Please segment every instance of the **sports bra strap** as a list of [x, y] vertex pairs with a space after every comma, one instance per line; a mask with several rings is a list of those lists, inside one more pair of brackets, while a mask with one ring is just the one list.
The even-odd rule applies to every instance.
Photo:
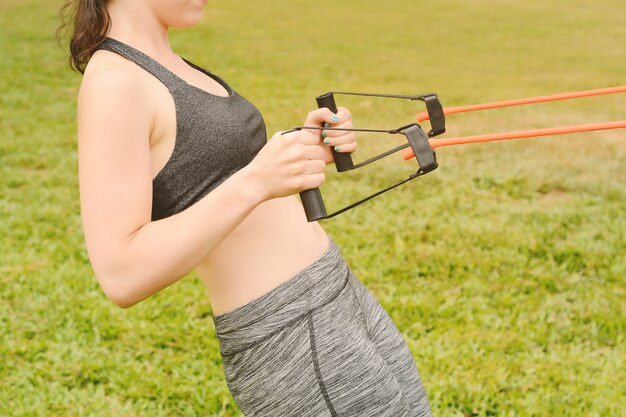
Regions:
[[185, 86], [186, 82], [166, 68], [161, 64], [146, 54], [118, 40], [106, 36], [105, 39], [98, 45], [96, 49], [105, 49], [119, 54], [138, 65], [161, 81], [168, 89], [171, 92], [181, 87]]

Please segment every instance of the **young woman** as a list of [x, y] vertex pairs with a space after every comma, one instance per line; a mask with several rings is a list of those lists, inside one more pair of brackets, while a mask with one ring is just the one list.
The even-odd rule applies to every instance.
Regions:
[[[296, 193], [322, 185], [325, 166], [333, 162], [330, 145], [342, 152], [352, 152], [357, 148], [353, 132], [305, 130], [282, 135], [279, 131], [267, 142], [264, 120], [258, 110], [219, 76], [173, 53], [168, 41], [168, 27], [190, 27], [200, 21], [207, 0], [73, 0], [61, 11], [71, 10], [70, 64], [84, 75], [78, 99], [78, 145], [81, 206], [84, 233], [91, 264], [104, 293], [118, 306], [129, 307], [174, 283], [195, 268], [209, 292], [227, 383], [235, 400], [246, 416], [430, 416], [428, 401], [410, 351], [388, 314], [348, 268], [337, 246], [317, 222], [308, 223]], [[350, 111], [341, 107], [335, 115], [328, 109], [311, 110], [303, 124], [352, 127]]]

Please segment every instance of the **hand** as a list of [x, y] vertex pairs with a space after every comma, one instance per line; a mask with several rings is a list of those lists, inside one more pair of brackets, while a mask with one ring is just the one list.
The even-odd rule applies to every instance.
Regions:
[[306, 190], [320, 187], [325, 180], [324, 172], [326, 165], [324, 159], [324, 149], [319, 144], [319, 130], [314, 133], [310, 130], [300, 130], [284, 134], [277, 131], [245, 169], [253, 171], [251, 177], [256, 183], [257, 188], [261, 190], [263, 200], [287, 196]]
[[[357, 148], [356, 138], [354, 132], [350, 131], [332, 130], [308, 129], [307, 131], [317, 135], [319, 139], [319, 145], [321, 145], [324, 151], [322, 159], [328, 164], [335, 162], [331, 150], [331, 146], [334, 146], [337, 152], [345, 153], [353, 153]], [[304, 124], [306, 126], [318, 126], [325, 122], [326, 127], [349, 128], [353, 127], [351, 115], [350, 111], [344, 107], [338, 107], [338, 111], [336, 114], [336, 119], [331, 118], [334, 114], [327, 108], [318, 109], [309, 113]]]

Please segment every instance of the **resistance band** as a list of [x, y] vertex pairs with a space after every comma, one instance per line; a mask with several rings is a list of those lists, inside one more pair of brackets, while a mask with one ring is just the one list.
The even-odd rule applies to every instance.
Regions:
[[[603, 130], [626, 128], [626, 120], [621, 121], [587, 124], [551, 128], [528, 130], [510, 132], [441, 139], [430, 141], [433, 148], [446, 146], [493, 141], [549, 136]], [[464, 106], [443, 108], [444, 115], [507, 107], [553, 101], [620, 93], [626, 92], [626, 86], [599, 89], [576, 92], [519, 99]], [[422, 112], [417, 115], [418, 122], [428, 121], [430, 118], [427, 112]], [[405, 161], [415, 156], [411, 149], [406, 149], [402, 154]]]
[[331, 147], [337, 171], [342, 172], [359, 168], [403, 149], [402, 155], [405, 160], [415, 157], [420, 168], [406, 179], [383, 189], [369, 196], [330, 214], [327, 213], [319, 188], [302, 191], [300, 196], [309, 222], [333, 217], [367, 201], [406, 182], [432, 171], [438, 167], [434, 148], [462, 144], [556, 135], [591, 131], [626, 128], [626, 120], [611, 122], [590, 124], [480, 135], [443, 139], [431, 139], [445, 132], [445, 116], [451, 114], [522, 105], [626, 92], [626, 86], [616, 87], [504, 101], [473, 105], [443, 108], [436, 94], [432, 93], [413, 96], [401, 95], [346, 92], [330, 92], [317, 97], [318, 107], [328, 107], [335, 114], [337, 110], [335, 95], [346, 95], [369, 96], [395, 99], [418, 100], [425, 103], [426, 111], [418, 114], [417, 118], [419, 122], [430, 120], [431, 129], [426, 133], [417, 122], [392, 130], [378, 129], [337, 128], [318, 126], [305, 126], [297, 127], [285, 133], [303, 129], [338, 130], [361, 132], [378, 132], [390, 134], [401, 134], [406, 136], [408, 142], [358, 164], [354, 165], [350, 153], [338, 153]]

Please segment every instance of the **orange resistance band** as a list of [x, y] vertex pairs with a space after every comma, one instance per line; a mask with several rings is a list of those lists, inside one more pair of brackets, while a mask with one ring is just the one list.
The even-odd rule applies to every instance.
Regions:
[[[532, 130], [518, 131], [496, 134], [490, 134], [471, 136], [443, 139], [429, 139], [432, 148], [462, 144], [476, 143], [489, 141], [508, 140], [512, 139], [536, 137], [601, 130], [626, 128], [626, 120], [622, 121], [579, 125], [563, 127]], [[402, 153], [403, 159], [408, 160], [415, 156], [412, 148], [407, 148]]]
[[[433, 148], [445, 146], [512, 139], [536, 137], [592, 131], [626, 128], [626, 120], [622, 121], [589, 124], [561, 127], [491, 134], [480, 135], [443, 139], [428, 139]], [[489, 103], [474, 105], [444, 108], [444, 114], [450, 114], [496, 108], [506, 107], [543, 102], [619, 93], [626, 92], [626, 85], [612, 88], [600, 89], [569, 93]], [[411, 148], [407, 148], [401, 154], [406, 161], [416, 156]], [[422, 122], [429, 119], [428, 114], [424, 112], [418, 114], [418, 121]]]
[[[619, 86], [617, 87], [591, 90], [576, 92], [527, 98], [495, 102], [473, 105], [453, 107], [444, 108], [444, 114], [446, 115], [458, 113], [489, 109], [522, 105], [553, 101], [570, 99], [594, 96], [621, 93], [626, 92], [626, 86]], [[427, 112], [422, 112], [417, 114], [418, 122], [428, 121], [429, 117]]]

